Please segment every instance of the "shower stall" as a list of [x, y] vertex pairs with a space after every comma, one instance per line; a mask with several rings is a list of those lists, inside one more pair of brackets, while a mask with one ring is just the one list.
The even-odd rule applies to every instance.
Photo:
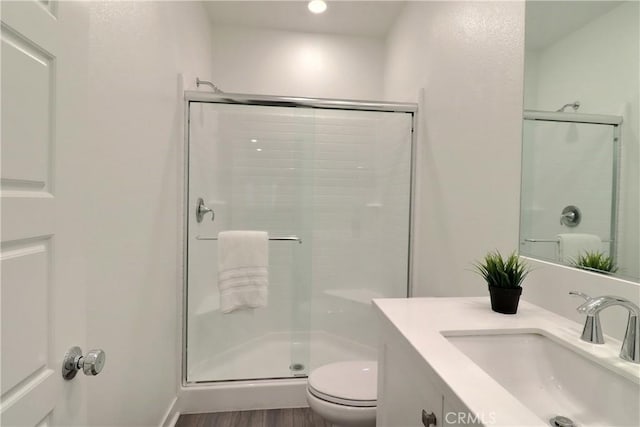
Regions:
[[[408, 297], [410, 272], [410, 246], [415, 104], [384, 103], [189, 92], [185, 93], [187, 127], [186, 157], [184, 314], [182, 372], [184, 386], [247, 380], [286, 379], [304, 377], [315, 367], [335, 361], [376, 358], [376, 322], [370, 301], [376, 297]], [[218, 233], [227, 230], [260, 230], [269, 232], [269, 279], [267, 307], [223, 314], [220, 309], [217, 279]]]
[[[529, 110], [524, 112], [523, 137], [520, 236], [520, 254], [550, 261], [567, 262], [560, 257], [558, 236], [562, 233], [578, 233], [595, 236], [601, 242], [598, 251], [616, 260], [619, 159], [620, 145], [620, 127], [623, 118], [619, 116], [576, 113], [535, 111]], [[572, 106], [576, 109], [579, 105], [568, 104], [563, 107]]]

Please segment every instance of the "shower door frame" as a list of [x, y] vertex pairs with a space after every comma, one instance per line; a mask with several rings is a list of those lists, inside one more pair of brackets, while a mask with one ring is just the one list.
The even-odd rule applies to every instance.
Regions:
[[[184, 127], [184, 178], [182, 214], [183, 218], [183, 251], [182, 264], [183, 274], [181, 314], [182, 314], [181, 339], [181, 387], [195, 387], [199, 386], [224, 383], [230, 381], [205, 381], [194, 383], [187, 383], [187, 372], [188, 282], [188, 267], [189, 189], [190, 107], [192, 103], [228, 104], [273, 107], [305, 108], [331, 110], [344, 110], [401, 113], [411, 114], [410, 183], [409, 193], [410, 197], [409, 210], [407, 278], [406, 297], [412, 297], [413, 256], [412, 251], [413, 241], [416, 176], [416, 152], [417, 148], [418, 104], [414, 103], [379, 102], [373, 101], [338, 99], [279, 96], [191, 91], [184, 91], [185, 106]], [[268, 380], [232, 380], [233, 383], [268, 381]]]
[[[622, 116], [578, 113], [554, 112], [535, 110], [524, 110], [523, 115], [523, 121], [534, 121], [568, 123], [601, 125], [604, 126], [612, 126], [613, 137], [612, 158], [612, 187], [609, 253], [614, 262], [617, 260], [618, 230], [618, 214], [619, 184], [619, 172], [621, 137], [621, 126], [623, 122]], [[522, 218], [523, 212], [521, 199], [520, 204], [519, 233], [519, 244], [521, 244], [526, 240], [522, 235]], [[529, 242], [548, 242], [544, 239], [530, 239]], [[521, 175], [521, 191], [525, 181]], [[521, 160], [523, 166], [524, 164], [524, 153]], [[523, 144], [524, 142], [524, 126], [523, 128]], [[557, 263], [561, 261], [551, 261]]]

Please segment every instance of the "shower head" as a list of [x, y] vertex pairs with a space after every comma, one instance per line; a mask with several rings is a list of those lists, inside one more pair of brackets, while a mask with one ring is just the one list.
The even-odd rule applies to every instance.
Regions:
[[573, 101], [575, 102], [566, 104], [556, 111], [557, 112], [565, 112], [564, 110], [568, 107], [572, 107], [574, 112], [577, 111], [581, 104], [580, 105], [580, 101]]
[[220, 94], [224, 93], [223, 91], [219, 89], [216, 85], [209, 81], [200, 80], [198, 76], [196, 79], [196, 87], [200, 88], [200, 85], [207, 85], [211, 87], [213, 89], [214, 93]]

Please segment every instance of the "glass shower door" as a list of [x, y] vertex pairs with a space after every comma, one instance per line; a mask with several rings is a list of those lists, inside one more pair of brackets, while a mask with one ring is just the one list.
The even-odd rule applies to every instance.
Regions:
[[[342, 109], [192, 102], [190, 106], [188, 191], [187, 320], [186, 376], [189, 383], [218, 381], [300, 377], [323, 364], [347, 360], [376, 359], [376, 320], [371, 301], [375, 298], [407, 296], [411, 197], [413, 115], [407, 111], [373, 111]], [[224, 230], [266, 230], [272, 238], [294, 237], [298, 240], [272, 240], [269, 244], [269, 301], [267, 307], [224, 314], [220, 312], [217, 284], [217, 233]], [[195, 220], [196, 200], [201, 197], [215, 213], [215, 222], [208, 213], [200, 223]]]
[[[617, 164], [615, 126], [604, 124], [534, 120], [523, 120], [523, 139], [520, 238], [520, 254], [549, 261], [572, 262], [560, 259], [558, 237], [562, 233], [578, 233], [596, 236], [602, 241], [597, 251], [615, 258], [616, 202], [616, 190]], [[579, 218], [574, 224], [561, 221], [563, 213], [575, 208]]]
[[[281, 107], [270, 107], [191, 102], [190, 108], [188, 211], [187, 303], [187, 382], [196, 382], [293, 377], [307, 374], [309, 316], [304, 307], [309, 305], [311, 252], [310, 244], [311, 216], [305, 212], [309, 208], [311, 173], [309, 162], [313, 159], [314, 118], [312, 110]], [[220, 311], [217, 283], [217, 233], [226, 230], [267, 230], [271, 239], [294, 237], [299, 240], [269, 240], [269, 291], [267, 307], [224, 314]], [[207, 207], [215, 211], [215, 221], [209, 214], [197, 223], [195, 211], [197, 198], [202, 198]]]

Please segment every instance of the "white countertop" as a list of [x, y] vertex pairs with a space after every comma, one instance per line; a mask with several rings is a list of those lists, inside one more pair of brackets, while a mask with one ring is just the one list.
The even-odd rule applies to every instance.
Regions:
[[640, 384], [640, 366], [623, 360], [619, 358], [621, 342], [605, 336], [606, 343], [602, 345], [589, 344], [580, 340], [583, 325], [521, 300], [516, 315], [508, 315], [492, 312], [488, 296], [465, 298], [431, 298], [375, 299], [373, 303], [464, 404], [472, 412], [478, 414], [496, 413], [495, 425], [514, 426], [520, 425], [549, 426], [547, 422], [538, 417], [444, 337], [454, 331], [472, 334], [476, 331], [496, 333], [507, 333], [516, 329], [520, 332], [535, 332], [542, 333], [557, 342], [571, 348], [595, 362], [607, 367]]

